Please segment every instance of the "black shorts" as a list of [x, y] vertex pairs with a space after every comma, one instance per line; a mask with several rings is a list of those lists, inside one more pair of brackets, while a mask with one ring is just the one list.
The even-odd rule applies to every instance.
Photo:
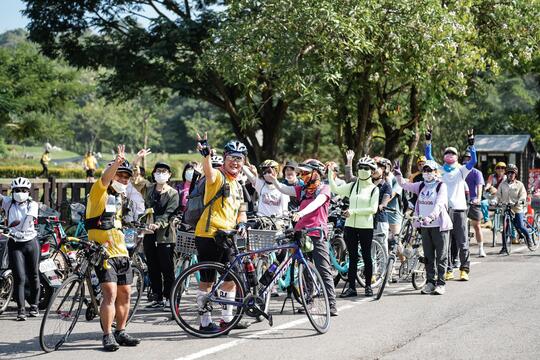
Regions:
[[470, 205], [469, 208], [468, 213], [467, 215], [470, 220], [474, 220], [478, 221], [482, 219], [483, 215], [482, 217], [481, 206], [479, 205]]
[[100, 283], [115, 283], [118, 285], [131, 285], [133, 281], [133, 274], [129, 257], [114, 257], [107, 260], [109, 267], [108, 269], [104, 269], [103, 266], [97, 267], [95, 268], [96, 274], [98, 278]]
[[[209, 261], [218, 262], [222, 264], [225, 264], [230, 261], [232, 254], [232, 249], [228, 249], [218, 246], [213, 238], [199, 237], [195, 237], [195, 244], [197, 249], [198, 255], [198, 262]], [[201, 271], [201, 281], [211, 283], [216, 281], [216, 272], [212, 270], [206, 271]]]
[[86, 170], [86, 177], [94, 177], [95, 171], [94, 169], [90, 169]]

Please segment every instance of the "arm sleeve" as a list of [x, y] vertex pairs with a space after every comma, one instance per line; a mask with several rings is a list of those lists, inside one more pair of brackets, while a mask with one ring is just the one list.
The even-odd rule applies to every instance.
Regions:
[[469, 149], [471, 154], [471, 158], [467, 163], [465, 166], [469, 171], [475, 167], [477, 161], [477, 157], [476, 150], [474, 146], [470, 146]]
[[320, 193], [314, 200], [304, 208], [304, 209], [299, 212], [300, 217], [302, 217], [313, 212], [323, 205], [329, 198], [327, 194]]
[[333, 171], [329, 169], [328, 175], [328, 179], [331, 191], [336, 194], [342, 196], [349, 196], [352, 188], [354, 185], [354, 183], [346, 183], [340, 186], [337, 185], [333, 176], [334, 172]]
[[244, 173], [245, 173], [249, 181], [254, 185], [256, 184], [257, 177], [251, 172], [247, 166], [243, 166], [242, 168]]
[[433, 156], [432, 155], [432, 144], [430, 143], [425, 146], [425, 155], [427, 160], [434, 160]]
[[400, 186], [406, 191], [408, 191], [412, 193], [418, 194], [419, 190], [419, 185], [420, 187], [421, 182], [412, 183], [405, 179], [401, 176], [396, 176], [396, 178]]
[[160, 228], [165, 228], [169, 224], [169, 220], [171, 216], [172, 216], [179, 205], [179, 197], [178, 193], [175, 191], [173, 192], [169, 192], [169, 194], [173, 193], [172, 194], [167, 203], [167, 206], [165, 211], [162, 215], [156, 216], [155, 217], [155, 224], [159, 224]]
[[294, 186], [290, 186], [279, 183], [280, 182], [276, 179], [273, 183], [278, 190], [282, 193], [289, 196], [296, 197], [296, 191]]
[[345, 168], [345, 180], [347, 183], [354, 182], [357, 180], [355, 176], [353, 174], [352, 166], [346, 165]]

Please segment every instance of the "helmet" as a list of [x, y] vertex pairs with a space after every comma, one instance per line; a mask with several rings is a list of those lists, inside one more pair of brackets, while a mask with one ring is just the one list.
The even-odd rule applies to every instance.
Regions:
[[438, 168], [438, 166], [436, 162], [432, 160], [427, 160], [424, 165], [422, 171], [424, 168], [428, 168], [432, 170], [432, 171], [436, 171]]
[[230, 154], [235, 154], [233, 153], [244, 155], [242, 156], [247, 156], [247, 147], [241, 142], [237, 140], [231, 140], [225, 145], [224, 150], [225, 155]]
[[325, 168], [324, 164], [319, 161], [320, 160], [312, 159], [307, 159], [302, 163], [298, 165], [298, 169], [302, 170], [303, 171], [309, 171], [309, 172], [313, 171], [317, 171], [322, 175], [324, 174], [324, 170]]
[[366, 155], [358, 160], [357, 164], [357, 168], [363, 167], [367, 167], [371, 169], [372, 170], [376, 170], [377, 166], [375, 160], [372, 158]]
[[495, 166], [495, 168], [502, 167], [502, 168], [506, 168], [507, 166], [505, 162], [498, 162]]
[[211, 161], [212, 167], [219, 167], [223, 165], [223, 157], [219, 155], [215, 155], [211, 156]]
[[[118, 168], [116, 172], [118, 173], [120, 172], [124, 172], [128, 174], [129, 176], [133, 176], [133, 171], [131, 166], [127, 160], [124, 160], [124, 161]], [[107, 168], [112, 166], [115, 162], [114, 160], [110, 162], [109, 162], [107, 166]]]
[[518, 169], [516, 165], [512, 164], [508, 164], [507, 168], [506, 169], [506, 173], [513, 172], [516, 174], [518, 174]]
[[276, 161], [269, 159], [262, 162], [259, 167], [262, 169], [263, 168], [272, 168], [276, 169], [280, 166], [279, 165]]
[[426, 157], [422, 155], [423, 156], [419, 156], [417, 160], [417, 164], [420, 162], [424, 162], [424, 164], [427, 160], [427, 158]]
[[19, 177], [11, 181], [11, 189], [18, 188], [23, 188], [30, 189], [31, 187], [31, 183], [29, 180], [29, 179], [23, 177]]

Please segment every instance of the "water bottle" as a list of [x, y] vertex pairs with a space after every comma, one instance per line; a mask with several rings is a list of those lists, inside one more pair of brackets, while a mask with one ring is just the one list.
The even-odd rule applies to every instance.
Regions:
[[257, 286], [258, 282], [255, 270], [255, 268], [251, 260], [247, 256], [244, 262], [244, 268], [248, 283], [251, 287], [253, 287]]
[[261, 277], [259, 281], [262, 285], [267, 286], [269, 285], [274, 277], [275, 272], [278, 266], [278, 264], [274, 262], [270, 266]]
[[93, 272], [91, 272], [91, 282], [94, 294], [95, 294], [97, 298], [99, 294], [100, 296], [101, 290], [101, 289], [99, 285], [99, 281], [95, 273]]

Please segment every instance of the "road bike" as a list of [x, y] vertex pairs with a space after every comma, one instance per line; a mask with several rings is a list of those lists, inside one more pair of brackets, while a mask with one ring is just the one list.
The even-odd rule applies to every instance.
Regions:
[[[273, 325], [272, 315], [265, 311], [266, 298], [279, 277], [287, 271], [294, 261], [298, 263], [298, 285], [303, 308], [310, 322], [317, 332], [324, 333], [328, 331], [330, 324], [329, 300], [321, 276], [313, 265], [305, 258], [302, 250], [311, 240], [308, 235], [313, 232], [322, 232], [321, 228], [312, 228], [301, 231], [287, 230], [281, 235], [275, 237], [271, 246], [255, 249], [248, 246], [243, 250], [243, 244], [239, 247], [236, 241], [243, 240], [235, 236], [237, 231], [220, 231], [216, 236], [216, 244], [232, 251], [231, 261], [225, 265], [217, 262], [200, 262], [183, 271], [174, 284], [171, 294], [171, 307], [174, 318], [182, 329], [192, 335], [205, 338], [216, 337], [227, 333], [236, 326], [244, 314], [255, 318], [261, 316], [268, 320], [269, 324]], [[264, 274], [261, 279], [257, 279], [251, 257], [256, 254], [289, 249], [293, 253], [287, 259]], [[205, 331], [200, 328], [200, 316], [215, 315], [215, 311], [221, 310], [223, 306], [233, 306], [232, 320], [225, 322], [223, 319], [216, 331]], [[194, 274], [203, 272], [210, 278], [217, 276], [217, 280], [213, 284], [209, 291], [199, 291], [199, 284], [192, 280], [186, 285], [186, 278], [195, 279]], [[226, 297], [226, 289], [235, 289], [234, 298]], [[263, 279], [265, 279], [255, 293], [251, 290]]]

